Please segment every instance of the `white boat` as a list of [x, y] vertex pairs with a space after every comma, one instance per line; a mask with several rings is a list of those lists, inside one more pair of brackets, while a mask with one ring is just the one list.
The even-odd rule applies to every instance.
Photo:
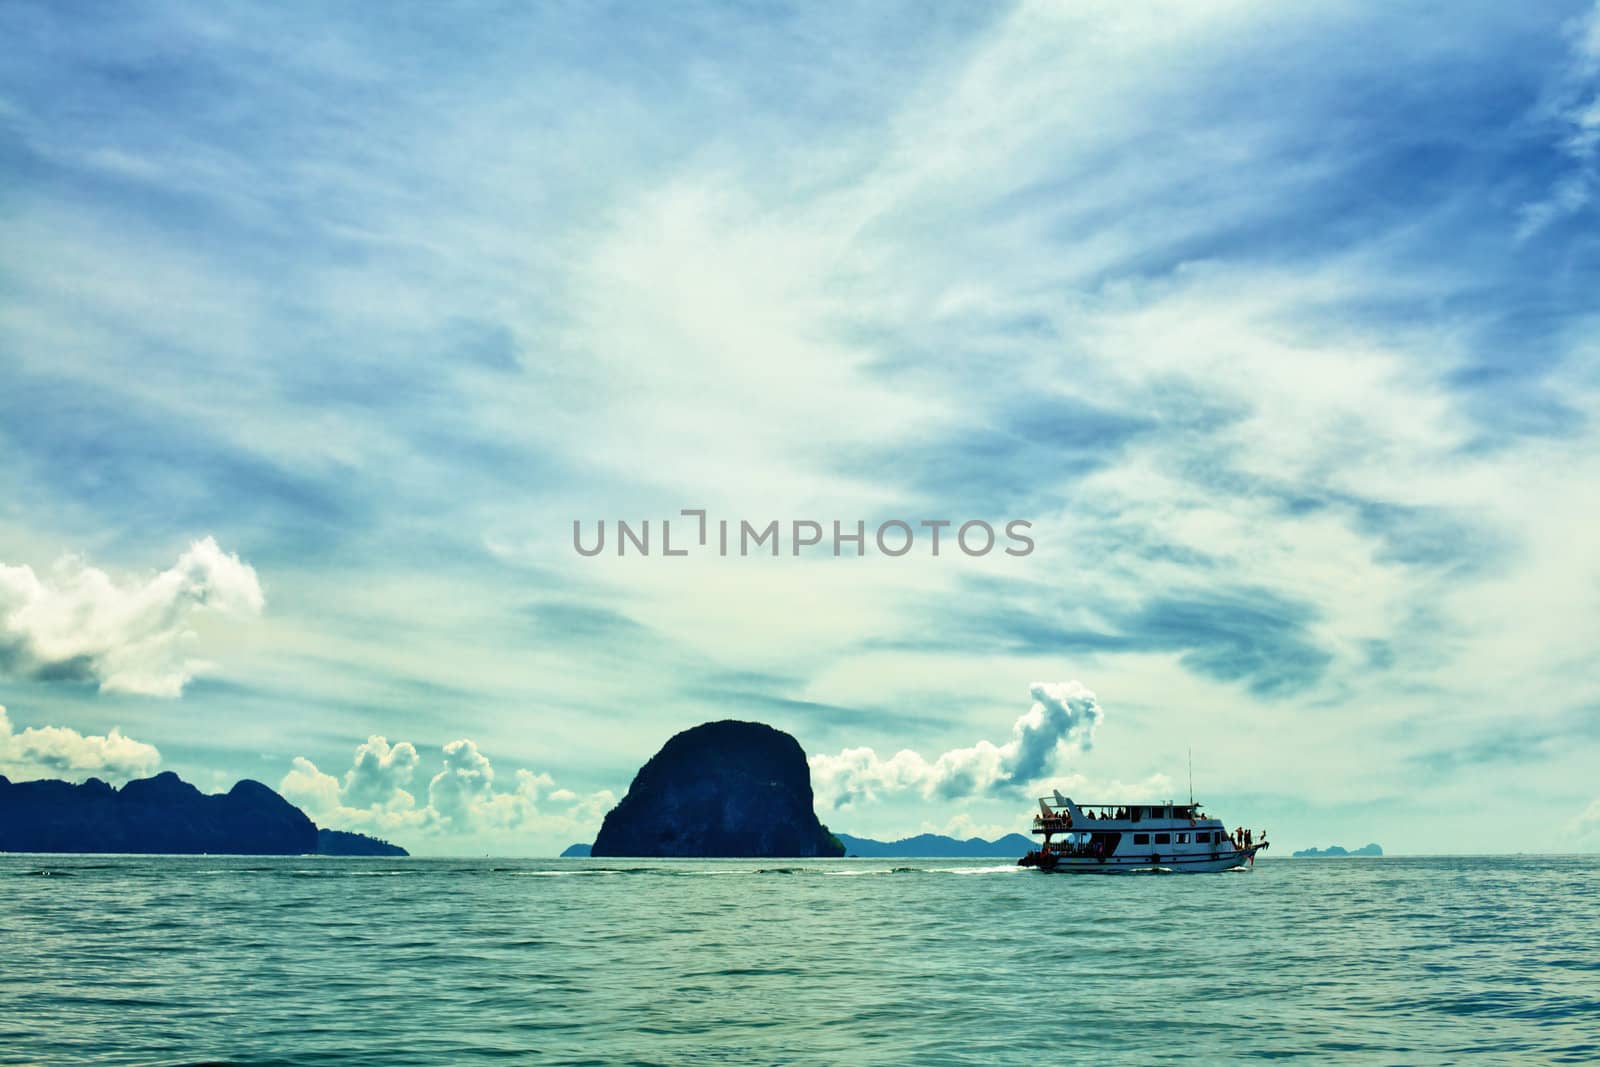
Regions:
[[1264, 830], [1258, 835], [1245, 827], [1228, 831], [1219, 819], [1206, 815], [1192, 799], [1188, 804], [1079, 804], [1057, 792], [1039, 800], [1040, 813], [1034, 817], [1032, 833], [1044, 836], [1041, 846], [1018, 861], [1019, 865], [1057, 873], [1200, 873], [1250, 868], [1257, 852], [1269, 847]]

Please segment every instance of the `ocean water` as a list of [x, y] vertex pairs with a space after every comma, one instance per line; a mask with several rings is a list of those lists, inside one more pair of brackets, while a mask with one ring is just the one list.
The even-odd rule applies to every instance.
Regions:
[[0, 856], [0, 1063], [573, 1064], [947, 1064], [1217, 1061], [1281, 1058], [1393, 1063], [1590, 1062], [1600, 1058], [1600, 857], [1264, 860], [1249, 874], [1101, 877], [1043, 875], [990, 861], [642, 861], [30, 856]]

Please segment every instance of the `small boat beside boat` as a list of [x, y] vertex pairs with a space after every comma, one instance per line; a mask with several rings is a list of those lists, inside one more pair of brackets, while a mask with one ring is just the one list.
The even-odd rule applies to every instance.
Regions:
[[1040, 812], [1034, 817], [1032, 833], [1043, 836], [1042, 844], [1019, 860], [1018, 865], [1052, 873], [1202, 873], [1250, 868], [1257, 853], [1269, 847], [1266, 834], [1241, 827], [1229, 831], [1218, 818], [1207, 815], [1198, 803], [1128, 804], [1078, 803], [1058, 792], [1039, 800]]

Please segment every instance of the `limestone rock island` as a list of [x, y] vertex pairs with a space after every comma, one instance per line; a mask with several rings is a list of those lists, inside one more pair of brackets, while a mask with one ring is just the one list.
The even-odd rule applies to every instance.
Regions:
[[81, 784], [49, 779], [13, 783], [0, 774], [0, 852], [267, 855], [407, 856], [406, 849], [366, 835], [318, 828], [306, 814], [263, 783], [246, 779], [224, 794], [207, 795], [169, 770], [150, 778], [131, 781], [119, 789], [95, 777]]
[[845, 848], [816, 818], [809, 769], [804, 752], [793, 736], [761, 723], [726, 720], [701, 725], [675, 735], [638, 771], [624, 799], [608, 813], [591, 849], [594, 857], [801, 857], [842, 856]]
[[150, 778], [131, 781], [119, 790], [94, 777], [79, 786], [58, 779], [13, 783], [0, 775], [0, 851], [123, 853], [301, 854], [316, 852], [317, 828], [305, 814], [259, 781], [241, 780], [226, 794], [206, 795], [168, 770]]

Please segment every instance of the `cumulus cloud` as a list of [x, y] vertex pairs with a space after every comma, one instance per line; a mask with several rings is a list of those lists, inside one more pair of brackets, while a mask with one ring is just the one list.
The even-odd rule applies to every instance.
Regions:
[[483, 756], [471, 740], [461, 739], [445, 744], [443, 751], [444, 768], [431, 781], [429, 787], [429, 804], [437, 818], [450, 828], [469, 829], [479, 812], [494, 801], [494, 771], [487, 757]]
[[346, 773], [341, 792], [341, 801], [350, 807], [390, 810], [408, 810], [414, 805], [414, 798], [407, 790], [419, 762], [419, 754], [411, 743], [402, 741], [391, 746], [383, 735], [374, 735], [357, 748], [352, 768]]
[[337, 816], [341, 810], [341, 787], [338, 779], [319, 770], [313, 762], [303, 757], [294, 757], [291, 768], [280, 783], [278, 792], [324, 822], [328, 816]]
[[105, 735], [85, 735], [64, 727], [29, 727], [15, 733], [4, 706], [0, 706], [0, 773], [17, 780], [52, 777], [80, 780], [93, 776], [118, 783], [149, 774], [160, 764], [160, 754], [154, 746], [127, 737], [114, 727]]
[[421, 760], [415, 746], [404, 741], [391, 745], [383, 735], [373, 735], [356, 748], [352, 764], [341, 779], [320, 770], [310, 759], [296, 757], [280, 786], [280, 792], [325, 823], [391, 830], [408, 826], [419, 827], [428, 821], [427, 812], [416, 807], [415, 798], [408, 788]]
[[427, 804], [419, 806], [409, 788], [423, 761], [414, 744], [403, 741], [391, 745], [384, 736], [374, 735], [356, 749], [351, 768], [341, 778], [325, 773], [306, 757], [296, 757], [280, 785], [282, 794], [305, 809], [322, 825], [386, 832], [406, 829], [441, 834], [524, 829], [541, 832], [592, 833], [603, 815], [615, 803], [615, 795], [605, 789], [585, 797], [567, 789], [557, 789], [551, 775], [519, 769], [512, 774], [508, 787], [498, 789], [496, 772], [489, 758], [469, 739], [452, 740], [441, 749], [441, 769], [427, 781]]
[[45, 680], [95, 681], [101, 690], [176, 697], [202, 664], [187, 655], [193, 636], [189, 621], [195, 612], [206, 609], [233, 616], [258, 616], [264, 605], [264, 597], [254, 569], [207, 537], [193, 543], [172, 567], [143, 581], [118, 581], [74, 555], [59, 560], [45, 578], [28, 566], [0, 565], [0, 673]]
[[1030, 782], [1051, 773], [1061, 755], [1072, 750], [1087, 751], [1103, 715], [1093, 693], [1076, 680], [1062, 683], [1034, 683], [1029, 689], [1034, 703], [1013, 725], [1011, 739], [1000, 746], [984, 739], [969, 748], [952, 749], [930, 761], [912, 750], [903, 750], [884, 760], [870, 747], [847, 749], [836, 755], [817, 754], [810, 759], [814, 790], [820, 801], [837, 808], [860, 800], [873, 801], [881, 795], [915, 790], [926, 798], [951, 799], [998, 792]]

